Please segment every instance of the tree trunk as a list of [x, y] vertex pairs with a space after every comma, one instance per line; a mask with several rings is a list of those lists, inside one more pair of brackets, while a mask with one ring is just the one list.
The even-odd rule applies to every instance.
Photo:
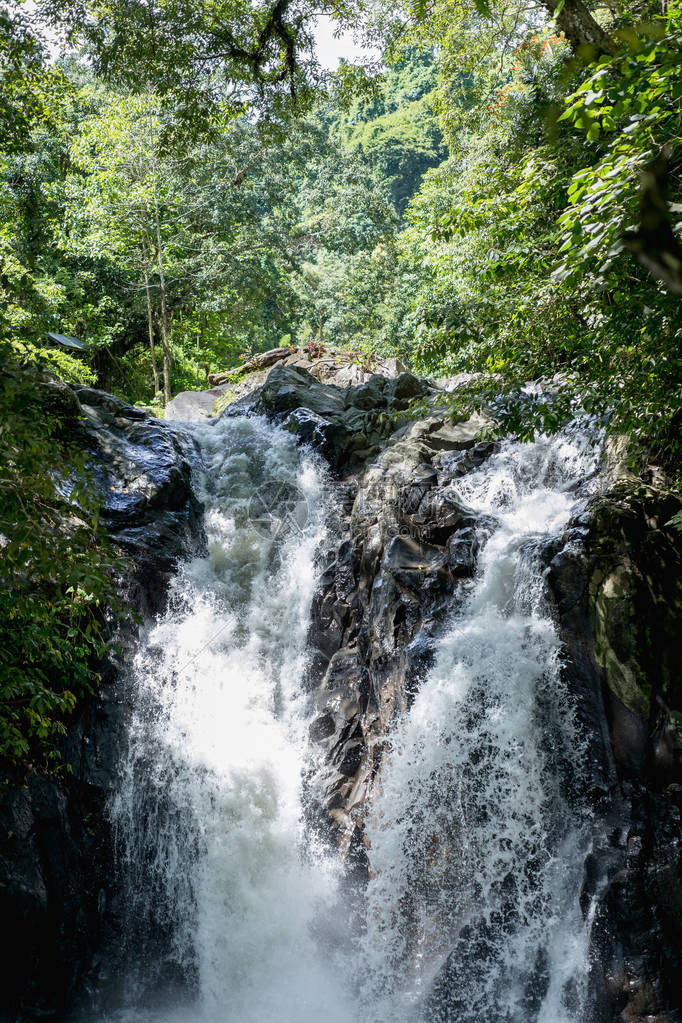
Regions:
[[154, 384], [154, 391], [155, 397], [159, 392], [159, 377], [155, 351], [154, 332], [151, 298], [147, 258], [148, 258], [147, 245], [143, 240], [143, 264], [145, 291], [146, 295], [149, 342]]
[[667, 145], [644, 169], [641, 174], [639, 227], [624, 232], [624, 246], [644, 268], [665, 284], [676, 295], [682, 296], [682, 248], [673, 230], [670, 212], [666, 196], [670, 161], [673, 154], [671, 147]]
[[601, 53], [614, 54], [618, 48], [616, 42], [596, 21], [583, 0], [566, 0], [558, 13], [555, 13], [560, 6], [560, 0], [541, 0], [544, 6], [555, 19], [557, 26], [565, 35], [568, 42], [575, 53], [592, 59]]
[[163, 264], [163, 255], [158, 204], [156, 192], [154, 188], [154, 214], [155, 220], [157, 257], [160, 288], [160, 299], [161, 311], [160, 322], [163, 352], [164, 400], [166, 404], [171, 400], [170, 379], [170, 374], [172, 362], [169, 339], [165, 276]]

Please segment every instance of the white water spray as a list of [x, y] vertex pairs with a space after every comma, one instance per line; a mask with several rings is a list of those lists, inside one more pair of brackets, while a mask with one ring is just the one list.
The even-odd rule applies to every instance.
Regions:
[[148, 629], [134, 668], [135, 705], [127, 760], [112, 812], [126, 878], [130, 967], [122, 1023], [581, 1023], [587, 972], [587, 933], [577, 901], [589, 831], [584, 814], [567, 797], [566, 765], [581, 758], [570, 702], [560, 683], [558, 639], [544, 604], [541, 572], [534, 552], [541, 540], [561, 530], [576, 503], [572, 485], [595, 468], [596, 452], [570, 437], [506, 447], [479, 470], [456, 482], [457, 495], [475, 510], [495, 517], [469, 595], [439, 642], [435, 664], [404, 721], [397, 725], [367, 820], [372, 874], [364, 934], [351, 938], [338, 911], [341, 865], [313, 845], [302, 822], [301, 775], [309, 756], [303, 684], [310, 605], [316, 583], [315, 554], [324, 539], [327, 498], [323, 471], [287, 434], [258, 419], [233, 419], [194, 427], [206, 468], [199, 485], [205, 505], [209, 555], [186, 563], [172, 584], [168, 612]]
[[588, 934], [577, 903], [588, 840], [587, 816], [568, 797], [567, 766], [579, 774], [582, 749], [569, 696], [561, 685], [558, 638], [544, 601], [538, 546], [566, 525], [576, 502], [574, 486], [595, 470], [598, 452], [582, 438], [564, 436], [529, 444], [506, 444], [486, 464], [453, 485], [454, 495], [479, 513], [495, 516], [468, 598], [438, 645], [436, 662], [408, 714], [396, 727], [367, 823], [373, 877], [368, 892], [365, 995], [377, 1021], [468, 1023], [575, 1023], [584, 1019]]
[[[168, 1003], [150, 1019], [236, 1023], [317, 1023], [323, 1013], [328, 1023], [349, 1023], [345, 1000], [315, 926], [335, 898], [336, 866], [307, 842], [301, 825], [300, 785], [306, 747], [302, 694], [310, 604], [315, 586], [315, 554], [325, 532], [325, 490], [323, 473], [314, 459], [300, 452], [293, 437], [256, 419], [235, 419], [195, 428], [206, 469], [198, 486], [206, 508], [208, 555], [185, 564], [172, 585], [168, 612], [148, 630], [135, 666], [136, 706], [124, 775], [112, 812], [126, 868], [129, 940], [141, 960], [129, 979], [127, 1000]], [[194, 975], [196, 998], [174, 1010], [177, 993], [163, 995], [176, 973], [178, 981]], [[154, 938], [158, 933], [172, 939], [172, 952], [154, 962]], [[142, 1020], [138, 1007], [123, 1018]]]

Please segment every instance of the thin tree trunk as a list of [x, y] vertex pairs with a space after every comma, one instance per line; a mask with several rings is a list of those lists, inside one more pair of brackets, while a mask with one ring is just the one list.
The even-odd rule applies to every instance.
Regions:
[[154, 190], [154, 212], [156, 232], [158, 269], [159, 273], [161, 314], [160, 323], [163, 349], [164, 400], [166, 404], [171, 400], [170, 379], [170, 374], [172, 362], [169, 339], [165, 277], [163, 263], [162, 245], [158, 204], [155, 188]]
[[143, 263], [144, 279], [147, 308], [147, 316], [150, 350], [154, 384], [154, 391], [155, 397], [159, 392], [159, 377], [155, 351], [154, 333], [152, 308], [147, 259], [147, 246], [143, 239]]

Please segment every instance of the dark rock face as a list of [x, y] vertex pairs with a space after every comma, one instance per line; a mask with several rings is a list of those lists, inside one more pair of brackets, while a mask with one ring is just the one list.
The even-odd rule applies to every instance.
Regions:
[[[605, 819], [607, 840], [591, 864], [597, 908], [594, 942], [598, 965], [594, 979], [596, 1001], [603, 1021], [674, 1023], [682, 1018], [681, 978], [682, 972], [682, 769], [680, 733], [682, 699], [682, 535], [666, 525], [680, 504], [662, 492], [622, 481], [591, 503], [587, 514], [573, 524], [549, 566], [549, 582], [554, 595], [573, 684], [582, 686], [580, 706], [586, 732], [594, 738], [592, 756], [596, 806]], [[598, 740], [600, 729], [606, 738], [602, 746]]]
[[[128, 712], [122, 693], [120, 669], [114, 657], [103, 669], [103, 684], [98, 694], [80, 709], [69, 730], [62, 754], [66, 770], [60, 778], [46, 777], [32, 771], [0, 792], [0, 914], [6, 941], [0, 976], [0, 1021], [59, 1019], [72, 1003], [75, 992], [98, 986], [104, 961], [95, 954], [105, 942], [117, 943], [118, 895], [106, 803], [115, 780]], [[192, 442], [153, 417], [111, 396], [85, 387], [68, 393], [74, 414], [74, 429], [79, 430], [101, 501], [101, 520], [111, 536], [131, 558], [132, 570], [119, 584], [135, 606], [149, 613], [159, 609], [163, 602], [166, 584], [178, 559], [200, 548], [202, 541], [201, 508], [193, 494], [190, 477], [196, 455]], [[119, 639], [129, 652], [135, 643], [136, 625], [124, 622]]]
[[179, 560], [197, 551], [202, 543], [201, 508], [192, 490], [191, 475], [198, 453], [193, 440], [180, 430], [173, 429], [155, 417], [105, 393], [86, 388], [75, 388], [83, 416], [82, 425], [84, 447], [90, 452], [89, 466], [101, 500], [100, 518], [110, 536], [131, 558], [135, 579], [139, 585], [136, 606], [145, 611], [157, 611], [163, 602], [166, 585]]
[[234, 415], [250, 412], [265, 415], [320, 451], [336, 473], [345, 473], [377, 454], [385, 440], [396, 428], [395, 416], [406, 410], [412, 400], [428, 396], [430, 390], [429, 385], [408, 373], [403, 373], [391, 380], [374, 374], [362, 385], [345, 387], [322, 383], [301, 367], [280, 365], [271, 370], [263, 386], [231, 405], [225, 414]]

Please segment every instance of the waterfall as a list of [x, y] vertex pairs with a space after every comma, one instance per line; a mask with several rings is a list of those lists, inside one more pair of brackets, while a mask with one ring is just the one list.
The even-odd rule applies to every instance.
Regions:
[[576, 797], [583, 751], [569, 694], [561, 687], [559, 639], [545, 603], [539, 553], [543, 543], [563, 529], [576, 505], [576, 487], [596, 470], [598, 451], [584, 436], [576, 433], [530, 444], [507, 443], [484, 465], [452, 485], [454, 495], [488, 520], [479, 571], [464, 602], [440, 640], [434, 666], [405, 718], [397, 724], [367, 821], [372, 873], [367, 902], [365, 995], [378, 1022], [427, 1020], [431, 1023], [579, 1023], [584, 1017], [589, 933], [578, 904], [584, 859], [589, 846], [589, 814]]
[[343, 865], [306, 832], [300, 781], [310, 754], [307, 746], [306, 635], [332, 489], [318, 460], [285, 432], [257, 418], [236, 418], [192, 426], [205, 466], [196, 484], [205, 506], [208, 553], [183, 565], [172, 584], [167, 612], [147, 627], [129, 680], [134, 706], [127, 756], [111, 811], [125, 886], [127, 962], [122, 1009], [107, 1018], [131, 1023], [439, 1023], [587, 1023], [588, 928], [577, 902], [590, 838], [589, 815], [578, 796], [582, 741], [560, 673], [561, 647], [545, 601], [539, 551], [547, 538], [561, 532], [580, 499], [580, 481], [594, 472], [598, 453], [577, 433], [529, 444], [507, 443], [478, 470], [452, 480], [455, 496], [480, 516], [483, 543], [478, 570], [438, 640], [435, 663], [404, 718], [395, 725], [365, 820], [371, 870], [364, 923], [351, 934], [343, 906]]
[[[348, 1023], [343, 991], [337, 984], [321, 932], [326, 907], [333, 906], [339, 866], [311, 845], [302, 829], [299, 790], [307, 740], [301, 683], [306, 667], [306, 636], [316, 576], [315, 554], [325, 534], [325, 476], [314, 457], [301, 452], [292, 436], [257, 419], [243, 418], [194, 427], [205, 467], [197, 483], [204, 506], [209, 555], [186, 563], [173, 582], [167, 613], [147, 630], [131, 676], [135, 705], [127, 758], [112, 814], [125, 875], [126, 933], [130, 961], [124, 999], [132, 1007], [122, 1019], [234, 1021], [239, 1023], [310, 1022], [319, 1020], [322, 1005], [329, 1023]], [[188, 978], [193, 980], [188, 994], [180, 993]]]

